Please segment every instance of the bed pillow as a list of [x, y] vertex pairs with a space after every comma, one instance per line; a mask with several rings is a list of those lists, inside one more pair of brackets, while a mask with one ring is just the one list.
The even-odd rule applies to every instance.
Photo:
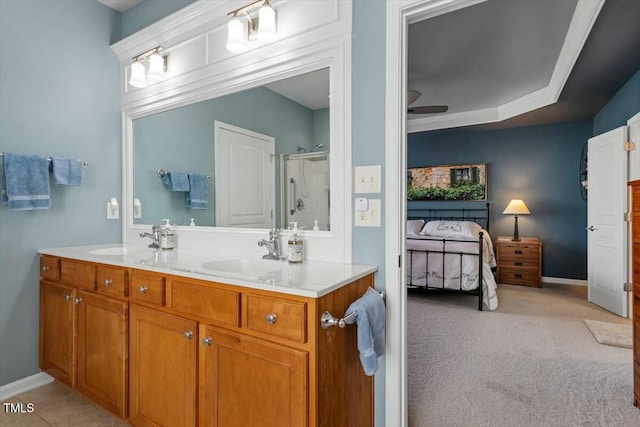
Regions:
[[482, 228], [479, 224], [471, 221], [429, 221], [418, 234], [423, 235], [450, 236], [460, 236], [477, 237]]
[[407, 226], [406, 230], [407, 234], [412, 234], [416, 235], [420, 233], [420, 232], [423, 228], [425, 221], [420, 219], [421, 220], [408, 220], [407, 222]]

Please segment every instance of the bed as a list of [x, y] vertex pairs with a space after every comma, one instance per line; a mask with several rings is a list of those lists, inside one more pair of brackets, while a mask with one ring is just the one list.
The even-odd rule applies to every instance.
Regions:
[[412, 209], [408, 212], [407, 233], [407, 286], [411, 289], [421, 289], [427, 291], [443, 291], [474, 295], [478, 296], [478, 308], [481, 312], [484, 306], [490, 310], [496, 310], [498, 303], [496, 291], [497, 287], [492, 270], [496, 265], [492, 241], [489, 232], [489, 203], [483, 208], [461, 209]]

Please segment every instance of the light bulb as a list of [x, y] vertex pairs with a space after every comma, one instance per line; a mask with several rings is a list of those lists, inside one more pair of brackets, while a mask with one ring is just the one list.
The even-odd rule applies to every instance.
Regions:
[[247, 50], [248, 46], [246, 38], [246, 32], [245, 27], [243, 23], [239, 17], [235, 16], [228, 22], [228, 37], [226, 47], [228, 51], [235, 52], [242, 52]]
[[149, 63], [149, 70], [147, 76], [147, 80], [149, 84], [157, 83], [158, 82], [164, 80], [165, 76], [164, 67], [164, 60], [162, 56], [156, 53], [153, 54], [148, 57]]
[[134, 87], [143, 88], [147, 86], [147, 83], [145, 75], [145, 68], [143, 64], [137, 61], [132, 64], [130, 70], [131, 76], [128, 84]]
[[259, 10], [259, 17], [258, 24], [257, 39], [263, 42], [272, 42], [277, 39], [276, 22], [276, 13], [274, 9], [266, 2]]

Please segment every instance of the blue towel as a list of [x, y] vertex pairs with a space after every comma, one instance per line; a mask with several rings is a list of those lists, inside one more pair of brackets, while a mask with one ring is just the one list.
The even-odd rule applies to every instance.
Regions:
[[193, 209], [206, 210], [208, 207], [208, 181], [207, 176], [195, 174], [189, 174], [189, 180], [190, 188], [186, 195], [186, 207]]
[[51, 205], [50, 194], [49, 171], [49, 162], [47, 158], [38, 156], [21, 155], [4, 152], [4, 176], [2, 192], [4, 202], [8, 203], [9, 210], [29, 210], [48, 209]]
[[52, 168], [55, 185], [69, 185], [78, 186], [82, 184], [83, 176], [83, 162], [80, 160], [52, 158]]
[[183, 172], [173, 171], [167, 171], [162, 178], [164, 183], [171, 186], [173, 191], [187, 192], [190, 188], [188, 174]]
[[357, 321], [357, 329], [358, 349], [360, 354], [360, 358], [364, 371], [367, 376], [372, 376], [378, 370], [378, 357], [384, 354], [385, 346], [385, 325], [386, 321], [385, 304], [379, 292], [369, 287], [365, 294], [360, 298], [352, 303], [345, 313], [345, 318], [350, 313], [355, 312], [357, 316], [346, 321], [351, 324]]

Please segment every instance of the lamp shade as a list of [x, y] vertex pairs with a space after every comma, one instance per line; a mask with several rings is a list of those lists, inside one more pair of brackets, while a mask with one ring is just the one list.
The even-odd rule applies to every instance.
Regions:
[[266, 2], [259, 10], [258, 18], [258, 23], [257, 40], [264, 42], [272, 42], [277, 39], [276, 22], [276, 13], [274, 9]]
[[131, 76], [128, 84], [134, 87], [143, 88], [147, 86], [147, 83], [145, 75], [145, 68], [143, 64], [137, 61], [132, 63], [130, 70]]
[[147, 83], [152, 84], [164, 80], [165, 76], [164, 67], [164, 60], [162, 56], [156, 53], [153, 54], [148, 57], [149, 63], [149, 70], [147, 76]]
[[246, 32], [245, 27], [242, 21], [239, 17], [235, 16], [228, 22], [228, 35], [226, 47], [228, 51], [235, 52], [242, 52], [247, 50], [248, 46], [246, 36]]
[[523, 201], [519, 199], [512, 199], [506, 208], [503, 212], [504, 214], [527, 215], [531, 213]]

